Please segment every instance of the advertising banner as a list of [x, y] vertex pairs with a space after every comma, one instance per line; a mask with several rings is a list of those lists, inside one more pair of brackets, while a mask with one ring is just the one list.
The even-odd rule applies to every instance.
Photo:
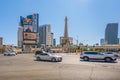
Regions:
[[24, 32], [23, 35], [23, 39], [26, 40], [37, 40], [37, 33], [33, 32]]
[[24, 18], [23, 20], [23, 24], [26, 25], [32, 25], [32, 20], [29, 18]]

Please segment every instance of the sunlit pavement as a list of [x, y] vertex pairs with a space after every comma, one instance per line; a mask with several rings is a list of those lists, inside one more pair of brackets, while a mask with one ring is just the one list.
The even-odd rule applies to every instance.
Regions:
[[56, 55], [61, 55], [63, 57], [63, 61], [61, 62], [56, 62], [40, 61], [36, 61], [34, 55], [35, 54], [19, 54], [16, 56], [4, 56], [0, 54], [0, 80], [120, 80], [120, 60], [115, 61], [117, 62], [108, 63], [101, 61], [91, 61], [89, 62], [83, 61], [79, 59], [79, 55], [77, 55], [74, 53], [59, 53]]

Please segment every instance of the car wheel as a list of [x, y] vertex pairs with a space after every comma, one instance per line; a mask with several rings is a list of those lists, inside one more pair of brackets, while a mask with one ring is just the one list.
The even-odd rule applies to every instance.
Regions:
[[83, 59], [84, 61], [88, 61], [90, 59], [88, 57], [84, 57]]
[[37, 61], [40, 61], [41, 60], [40, 57], [37, 57]]
[[112, 60], [112, 59], [108, 57], [106, 58], [105, 59], [106, 62], [111, 62]]
[[9, 53], [8, 56], [11, 56]]
[[54, 62], [57, 60], [54, 58], [52, 58], [51, 61]]
[[62, 62], [62, 59], [60, 59], [60, 62]]

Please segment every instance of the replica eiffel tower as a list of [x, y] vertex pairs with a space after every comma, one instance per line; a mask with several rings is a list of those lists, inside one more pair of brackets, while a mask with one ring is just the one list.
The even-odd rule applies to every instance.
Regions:
[[61, 42], [62, 47], [68, 47], [70, 44], [68, 33], [68, 26], [67, 22], [68, 20], [66, 15], [65, 20], [65, 26], [64, 31], [64, 35], [62, 39], [62, 44]]

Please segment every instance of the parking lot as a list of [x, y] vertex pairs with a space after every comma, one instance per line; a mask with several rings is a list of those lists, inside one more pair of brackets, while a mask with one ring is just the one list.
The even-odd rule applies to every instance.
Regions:
[[61, 62], [56, 62], [40, 61], [36, 61], [34, 54], [19, 54], [15, 56], [2, 56], [4, 55], [0, 54], [0, 80], [120, 80], [120, 62], [119, 58], [116, 62], [107, 63], [102, 61], [88, 61], [90, 62], [83, 61], [79, 59], [79, 55], [77, 55], [74, 53], [60, 53], [56, 54], [59, 55], [63, 57], [63, 61]]

